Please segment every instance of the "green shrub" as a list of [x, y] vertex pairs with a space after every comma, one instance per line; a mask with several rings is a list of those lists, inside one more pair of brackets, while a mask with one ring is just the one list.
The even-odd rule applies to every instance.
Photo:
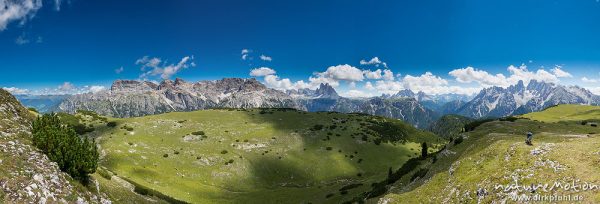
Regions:
[[109, 127], [113, 128], [117, 126], [117, 122], [113, 121], [107, 123], [107, 127]]
[[205, 135], [205, 132], [203, 131], [195, 131], [197, 132], [193, 132], [190, 134], [195, 135]]
[[221, 154], [227, 154], [229, 152], [227, 150], [223, 150], [222, 149]]
[[32, 132], [34, 145], [47, 155], [50, 160], [56, 162], [62, 171], [68, 173], [71, 177], [84, 183], [88, 183], [89, 174], [95, 173], [98, 165], [99, 156], [96, 144], [94, 140], [90, 140], [86, 137], [80, 138], [72, 127], [64, 124], [56, 114], [46, 114], [34, 120]]
[[501, 121], [505, 121], [514, 122], [518, 119], [519, 119], [519, 118], [512, 116], [508, 116], [506, 117], [498, 119]]
[[427, 157], [428, 153], [428, 147], [426, 142], [423, 142], [421, 145], [422, 150], [421, 152], [421, 156], [423, 159]]
[[454, 140], [454, 144], [457, 145], [461, 143], [462, 143], [464, 138], [461, 136], [460, 136]]
[[319, 124], [315, 125], [310, 129], [314, 131], [319, 131], [319, 130], [323, 129], [324, 126]]

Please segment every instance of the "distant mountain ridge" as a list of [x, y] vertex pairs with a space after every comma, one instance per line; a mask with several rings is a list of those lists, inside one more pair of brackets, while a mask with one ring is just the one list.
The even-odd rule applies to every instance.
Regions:
[[289, 91], [285, 93], [281, 91], [269, 88], [254, 79], [228, 78], [212, 81], [202, 81], [191, 83], [178, 78], [174, 81], [170, 80], [165, 80], [158, 84], [146, 81], [118, 80], [113, 83], [110, 90], [93, 93], [74, 95], [65, 100], [58, 106], [59, 110], [72, 113], [81, 109], [94, 111], [100, 114], [116, 117], [133, 117], [177, 111], [189, 111], [213, 108], [293, 108], [312, 112], [321, 111], [333, 111], [347, 113], [364, 113], [401, 119], [419, 127], [425, 127], [438, 116], [432, 111], [424, 107], [417, 101], [413, 99], [385, 99], [381, 97], [376, 97], [364, 99], [354, 99], [341, 97], [330, 84], [321, 84], [316, 90], [304, 89]]
[[221, 80], [203, 81], [191, 83], [178, 78], [174, 80], [166, 80], [159, 83], [129, 80], [116, 80], [108, 91], [75, 95], [64, 100], [57, 106], [59, 111], [74, 112], [79, 109], [96, 111], [101, 114], [116, 117], [134, 117], [176, 111], [189, 111], [213, 108], [293, 108], [312, 112], [321, 111], [331, 111], [347, 113], [363, 113], [400, 119], [424, 129], [444, 114], [456, 114], [472, 118], [499, 117], [541, 110], [549, 106], [560, 104], [586, 104], [595, 105], [600, 104], [600, 97], [583, 88], [575, 86], [565, 86], [532, 80], [527, 86], [521, 81], [507, 88], [491, 87], [481, 90], [479, 94], [471, 97], [459, 94], [428, 95], [423, 92], [414, 92], [408, 89], [402, 90], [395, 94], [366, 98], [348, 98], [340, 96], [330, 84], [322, 84], [316, 89], [307, 89], [289, 90], [285, 92], [269, 88], [255, 79], [225, 78]]
[[500, 117], [518, 114], [522, 114], [542, 110], [547, 107], [560, 104], [569, 104], [596, 105], [600, 104], [600, 96], [592, 94], [589, 90], [576, 86], [566, 86], [532, 80], [526, 87], [522, 80], [517, 83], [506, 88], [496, 87], [485, 88], [474, 98], [459, 109], [456, 113], [461, 115], [474, 118], [491, 117]]
[[75, 95], [62, 102], [59, 106], [60, 110], [72, 113], [79, 109], [92, 110], [104, 115], [116, 117], [134, 117], [176, 111], [189, 111], [213, 108], [255, 108], [259, 107], [270, 108], [295, 108], [299, 107], [290, 96], [282, 92], [268, 88], [254, 79], [226, 78], [221, 80], [211, 81], [202, 81], [194, 83], [188, 83], [181, 79], [163, 81], [159, 84], [145, 81], [119, 80], [115, 81], [109, 90], [96, 93], [90, 93]]

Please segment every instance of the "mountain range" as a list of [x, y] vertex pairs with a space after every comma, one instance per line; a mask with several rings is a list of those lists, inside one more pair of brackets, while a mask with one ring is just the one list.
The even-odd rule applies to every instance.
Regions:
[[[430, 95], [420, 92], [416, 93], [408, 89], [402, 90], [395, 94], [366, 98], [349, 98], [340, 96], [330, 84], [322, 84], [316, 89], [307, 89], [289, 90], [285, 92], [269, 88], [255, 79], [227, 78], [220, 80], [188, 82], [178, 78], [174, 80], [165, 80], [159, 83], [131, 80], [116, 80], [109, 90], [98, 92], [46, 99], [52, 103], [50, 111], [62, 111], [72, 113], [78, 110], [91, 110], [103, 115], [115, 117], [133, 117], [177, 111], [189, 111], [216, 108], [293, 108], [310, 112], [329, 111], [348, 113], [362, 113], [400, 119], [420, 128], [426, 128], [437, 119], [446, 114], [456, 114], [472, 118], [500, 117], [537, 111], [558, 104], [600, 104], [600, 97], [583, 88], [576, 86], [566, 86], [532, 80], [527, 85], [522, 81], [508, 87], [491, 87], [481, 90], [479, 94], [471, 97], [466, 95], [454, 94]], [[41, 100], [32, 100], [28, 97], [20, 96], [21, 102], [28, 106], [39, 107], [39, 104], [30, 104]], [[40, 111], [48, 111], [47, 108]]]

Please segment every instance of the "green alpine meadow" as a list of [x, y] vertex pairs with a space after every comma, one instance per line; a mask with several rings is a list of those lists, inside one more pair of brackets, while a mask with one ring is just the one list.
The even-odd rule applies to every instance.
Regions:
[[600, 37], [600, 0], [521, 0], [465, 1], [321, 0], [290, 1], [272, 0], [182, 0], [178, 1], [154, 0], [103, 1], [99, 0], [0, 0], [0, 204], [403, 204], [426, 203], [460, 204], [559, 203], [600, 203]]

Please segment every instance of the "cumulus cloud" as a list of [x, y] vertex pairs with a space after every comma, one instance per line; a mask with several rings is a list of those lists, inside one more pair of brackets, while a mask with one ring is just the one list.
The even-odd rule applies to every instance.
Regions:
[[264, 77], [263, 79], [267, 87], [276, 89], [281, 90], [302, 89], [307, 88], [312, 89], [316, 89], [321, 83], [325, 84], [329, 84], [333, 87], [339, 87], [339, 81], [335, 79], [325, 77], [318, 73], [313, 76], [309, 77], [307, 82], [303, 80], [296, 81], [294, 82], [288, 78], [281, 78], [276, 75], [276, 71], [270, 68], [266, 67], [262, 67], [251, 70], [250, 75], [256, 77]]
[[178, 63], [174, 64], [168, 64], [165, 62], [163, 63], [161, 59], [156, 57], [152, 58], [148, 57], [149, 56], [144, 56], [136, 61], [136, 65], [142, 65], [141, 70], [143, 72], [140, 76], [141, 79], [145, 79], [151, 76], [159, 76], [163, 79], [169, 79], [178, 72], [183, 69], [196, 66], [193, 61], [194, 57], [192, 56], [186, 56], [181, 59]]
[[374, 85], [369, 82], [365, 83], [365, 89], [375, 91], [379, 93], [386, 94], [394, 94], [401, 90], [409, 89], [415, 92], [422, 91], [427, 94], [447, 94], [451, 93], [464, 94], [471, 95], [480, 91], [480, 88], [473, 87], [473, 88], [464, 87], [456, 86], [450, 86], [448, 81], [438, 76], [434, 75], [430, 72], [427, 72], [423, 74], [418, 76], [406, 75], [401, 79], [397, 81], [386, 80], [382, 80], [376, 81]]
[[394, 80], [394, 74], [391, 70], [387, 69], [386, 68], [383, 72], [383, 79], [386, 80]]
[[270, 68], [266, 67], [259, 67], [261, 68], [256, 68], [251, 70], [250, 75], [251, 76], [256, 77], [260, 77], [269, 75], [273, 75], [277, 72], [276, 71]]
[[4, 0], [0, 0], [0, 31], [5, 30], [10, 23], [14, 21], [19, 21], [22, 25], [28, 20], [34, 17], [36, 13], [42, 6], [42, 0], [20, 0], [16, 1]]
[[506, 78], [503, 74], [499, 74], [493, 75], [483, 70], [478, 70], [472, 67], [465, 67], [467, 68], [456, 69], [449, 72], [450, 75], [456, 78], [457, 81], [463, 83], [477, 82], [481, 85], [496, 86], [502, 86], [506, 83]]
[[382, 61], [377, 57], [373, 57], [373, 58], [367, 61], [368, 60], [360, 60], [360, 64], [363, 65], [373, 65], [377, 67], [380, 67], [378, 66], [383, 65], [383, 67], [387, 68], [387, 63], [386, 63]]
[[549, 72], [543, 69], [539, 69], [536, 71], [529, 71], [524, 64], [518, 67], [511, 64], [507, 69], [510, 74], [508, 77], [500, 73], [494, 75], [482, 70], [478, 70], [472, 67], [469, 67], [453, 70], [448, 74], [455, 77], [456, 81], [463, 83], [468, 83], [475, 82], [485, 87], [494, 86], [507, 87], [516, 83], [521, 80], [527, 85], [532, 80], [554, 83], [560, 82], [559, 78], [572, 77], [572, 75], [562, 69], [562, 67], [558, 66], [554, 68]]
[[3, 87], [3, 89], [14, 95], [22, 95], [29, 94], [30, 91], [27, 89], [23, 89], [15, 87]]
[[266, 61], [272, 61], [272, 58], [270, 56], [262, 55], [260, 57], [261, 60]]
[[363, 71], [355, 67], [346, 64], [343, 65], [331, 66], [324, 72], [317, 74], [325, 78], [330, 78], [335, 80], [350, 81], [360, 81], [364, 80]]
[[380, 69], [378, 69], [374, 71], [366, 70], [365, 69], [364, 74], [367, 79], [381, 79], [382, 77], [382, 70]]

